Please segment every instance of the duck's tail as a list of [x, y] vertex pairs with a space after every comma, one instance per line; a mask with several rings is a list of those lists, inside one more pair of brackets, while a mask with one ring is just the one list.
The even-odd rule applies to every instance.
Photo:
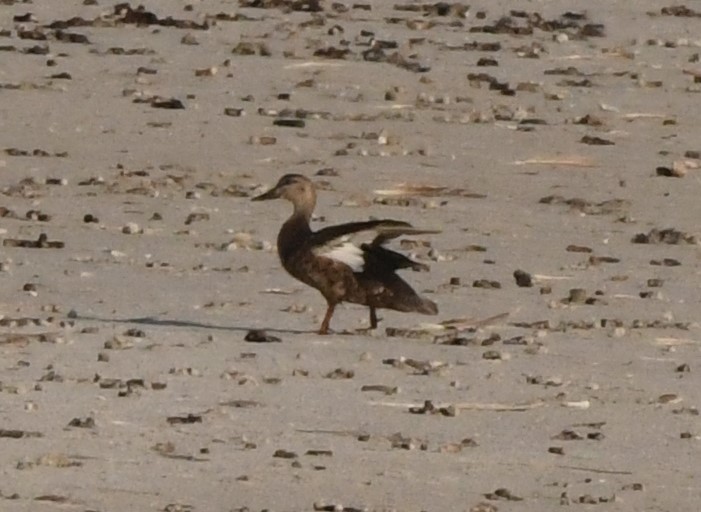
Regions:
[[437, 315], [439, 311], [436, 303], [416, 293], [412, 290], [410, 296], [409, 294], [405, 295], [403, 300], [390, 306], [391, 309], [395, 309], [407, 312], [414, 312], [429, 315]]
[[[361, 288], [368, 291], [368, 295], [364, 295], [358, 302], [376, 308], [390, 309], [403, 312], [414, 312], [429, 315], [438, 315], [438, 307], [436, 303], [416, 293], [402, 278], [393, 272], [380, 277], [364, 274], [356, 274]], [[349, 303], [354, 301], [350, 298]]]
[[416, 311], [423, 314], [430, 315], [438, 315], [438, 307], [436, 303], [424, 297], [418, 296], [417, 295], [418, 303]]

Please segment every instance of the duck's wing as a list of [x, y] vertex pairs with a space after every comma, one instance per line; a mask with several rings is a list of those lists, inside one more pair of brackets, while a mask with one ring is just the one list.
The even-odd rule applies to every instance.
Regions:
[[[433, 234], [439, 231], [418, 229], [406, 222], [393, 220], [378, 220], [376, 221], [357, 222], [327, 227], [312, 234], [310, 241], [311, 249], [315, 255], [327, 257], [341, 262], [349, 266], [354, 272], [379, 275], [386, 273], [391, 273], [402, 268], [411, 268], [415, 270], [428, 270], [428, 266], [413, 260], [402, 254], [383, 247], [386, 242], [403, 235]], [[358, 245], [351, 242], [351, 237], [362, 232], [374, 232], [375, 236], [369, 242]]]
[[413, 226], [409, 225], [405, 226], [383, 226], [377, 229], [377, 235], [373, 240], [371, 244], [374, 248], [383, 245], [388, 241], [403, 235], [437, 234], [441, 232], [438, 230], [430, 230], [414, 228]]
[[375, 231], [379, 234], [382, 230], [414, 229], [409, 223], [401, 221], [388, 219], [384, 220], [377, 220], [354, 222], [336, 225], [327, 227], [312, 233], [308, 241], [311, 248], [332, 244], [337, 240], [343, 237], [364, 231]]
[[400, 236], [405, 235], [435, 234], [441, 232], [436, 230], [417, 229], [411, 226], [390, 226], [377, 229], [377, 234], [370, 244], [363, 244], [361, 247], [365, 254], [366, 268], [380, 273], [389, 271], [393, 271], [404, 268], [410, 268], [416, 271], [429, 271], [428, 265], [415, 261], [401, 253], [386, 248], [383, 245], [389, 241]]
[[326, 227], [311, 234], [305, 243], [315, 256], [320, 256], [333, 259], [348, 266], [355, 272], [363, 272], [366, 267], [365, 251], [361, 247], [367, 244], [353, 243], [352, 239], [374, 240], [382, 229], [388, 229], [411, 228], [410, 224], [402, 221], [390, 220], [373, 220], [348, 223]]

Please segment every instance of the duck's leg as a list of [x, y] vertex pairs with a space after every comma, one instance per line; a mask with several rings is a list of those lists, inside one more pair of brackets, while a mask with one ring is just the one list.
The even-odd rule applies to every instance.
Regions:
[[326, 313], [319, 330], [317, 334], [324, 335], [329, 334], [329, 327], [330, 321], [335, 309], [336, 304], [329, 303], [327, 309]]
[[369, 306], [370, 312], [370, 329], [376, 329], [378, 325], [378, 320], [376, 312], [376, 308], [373, 306]]

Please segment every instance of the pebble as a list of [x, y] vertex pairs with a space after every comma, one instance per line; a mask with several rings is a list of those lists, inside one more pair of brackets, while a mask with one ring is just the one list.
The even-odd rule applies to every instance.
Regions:
[[567, 301], [574, 304], [582, 304], [586, 303], [587, 299], [588, 299], [586, 290], [581, 288], [574, 288], [569, 290], [569, 295]]
[[143, 231], [137, 223], [133, 222], [130, 222], [123, 226], [122, 231], [123, 234], [139, 234], [143, 233]]
[[513, 273], [517, 286], [522, 287], [532, 287], [533, 285], [532, 276], [528, 272], [518, 269]]
[[264, 330], [249, 330], [244, 339], [245, 341], [255, 343], [269, 343], [282, 342], [281, 338], [272, 335], [268, 335]]

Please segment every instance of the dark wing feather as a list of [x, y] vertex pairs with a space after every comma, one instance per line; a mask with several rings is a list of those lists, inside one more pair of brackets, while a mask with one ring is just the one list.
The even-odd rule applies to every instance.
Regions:
[[[401, 221], [391, 220], [374, 220], [366, 221], [354, 222], [331, 226], [319, 230], [313, 233], [307, 242], [311, 248], [327, 245], [335, 240], [344, 236], [363, 231], [382, 231], [385, 229], [413, 229], [409, 223]], [[392, 238], [400, 235], [400, 233], [393, 236]]]
[[415, 261], [402, 254], [383, 247], [386, 242], [403, 235], [434, 234], [440, 232], [435, 230], [424, 230], [415, 228], [410, 226], [384, 226], [377, 229], [377, 235], [370, 244], [363, 244], [361, 247], [365, 253], [366, 269], [372, 269], [378, 272], [384, 272], [393, 271], [404, 268], [410, 268], [416, 271], [429, 271], [429, 266]]
[[405, 268], [410, 268], [416, 271], [429, 271], [429, 266], [415, 261], [402, 254], [373, 243], [371, 244], [362, 244], [363, 255], [365, 262], [365, 273], [371, 275], [376, 274], [381, 276]]
[[383, 226], [376, 229], [378, 235], [372, 240], [371, 246], [378, 247], [384, 244], [388, 241], [403, 235], [435, 234], [440, 233], [438, 230], [428, 230], [415, 228], [410, 225], [403, 226]]

